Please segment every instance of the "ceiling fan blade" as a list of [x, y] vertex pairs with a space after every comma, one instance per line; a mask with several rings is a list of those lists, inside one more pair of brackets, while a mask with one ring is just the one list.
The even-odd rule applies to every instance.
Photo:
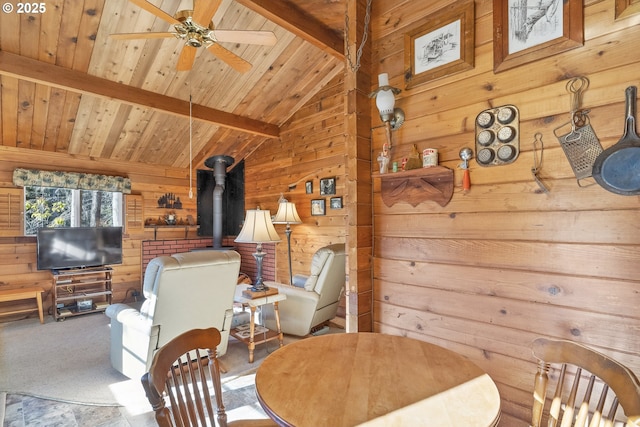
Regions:
[[219, 7], [222, 1], [223, 0], [194, 0], [194, 11], [192, 17], [193, 21], [199, 24], [204, 27], [208, 26]]
[[207, 49], [223, 61], [239, 72], [244, 73], [248, 71], [252, 68], [252, 64], [251, 64], [235, 54], [223, 47], [216, 43], [213, 44], [207, 48]]
[[270, 31], [233, 30], [215, 30], [211, 32], [213, 36], [218, 42], [225, 42], [262, 45], [269, 46], [273, 46], [278, 41], [274, 33]]
[[176, 34], [171, 32], [147, 32], [145, 33], [126, 33], [110, 34], [109, 37], [116, 39], [124, 39], [122, 40], [131, 39], [149, 39], [164, 38], [175, 37]]
[[197, 48], [187, 45], [185, 45], [182, 50], [179, 57], [176, 69], [179, 71], [187, 71], [191, 69], [193, 65], [196, 56]]
[[180, 24], [180, 22], [172, 16], [168, 14], [161, 9], [148, 2], [144, 0], [128, 0], [132, 3], [152, 14], [166, 21], [171, 24]]

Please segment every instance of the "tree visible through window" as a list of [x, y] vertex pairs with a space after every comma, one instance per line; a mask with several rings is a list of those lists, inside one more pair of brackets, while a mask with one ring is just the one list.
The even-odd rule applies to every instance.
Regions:
[[118, 226], [122, 225], [122, 193], [116, 192], [81, 190], [60, 188], [31, 186], [25, 188], [25, 235], [35, 235], [39, 227], [83, 227]]

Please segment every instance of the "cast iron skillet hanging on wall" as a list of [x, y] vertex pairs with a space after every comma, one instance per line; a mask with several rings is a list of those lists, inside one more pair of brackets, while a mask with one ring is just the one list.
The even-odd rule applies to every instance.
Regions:
[[626, 117], [624, 134], [616, 144], [603, 151], [596, 159], [592, 169], [592, 174], [596, 181], [605, 189], [611, 192], [622, 195], [640, 195], [640, 138], [636, 132], [635, 120], [637, 89], [634, 85], [625, 90], [626, 100]]

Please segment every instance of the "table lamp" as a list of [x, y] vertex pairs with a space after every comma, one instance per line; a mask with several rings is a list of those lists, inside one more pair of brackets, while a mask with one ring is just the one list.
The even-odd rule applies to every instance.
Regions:
[[291, 230], [290, 224], [298, 224], [302, 222], [298, 214], [294, 203], [288, 201], [282, 197], [279, 202], [279, 207], [273, 222], [276, 224], [286, 224], [285, 233], [287, 237], [290, 280], [289, 284], [293, 285], [292, 276], [291, 246], [290, 242]]
[[262, 267], [263, 259], [266, 253], [262, 252], [262, 243], [277, 242], [281, 240], [274, 227], [271, 218], [269, 210], [260, 210], [259, 207], [255, 210], [247, 210], [243, 226], [235, 241], [239, 243], [257, 243], [256, 251], [253, 255], [256, 261], [257, 269], [257, 276], [256, 281], [251, 290], [255, 292], [264, 291], [268, 289], [263, 283], [262, 274]]

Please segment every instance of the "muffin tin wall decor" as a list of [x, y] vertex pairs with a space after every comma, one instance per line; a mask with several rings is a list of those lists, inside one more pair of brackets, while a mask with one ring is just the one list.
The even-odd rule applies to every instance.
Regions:
[[502, 165], [512, 163], [519, 156], [519, 110], [513, 105], [505, 105], [500, 107], [484, 110], [476, 117], [476, 160], [479, 165], [485, 167]]

